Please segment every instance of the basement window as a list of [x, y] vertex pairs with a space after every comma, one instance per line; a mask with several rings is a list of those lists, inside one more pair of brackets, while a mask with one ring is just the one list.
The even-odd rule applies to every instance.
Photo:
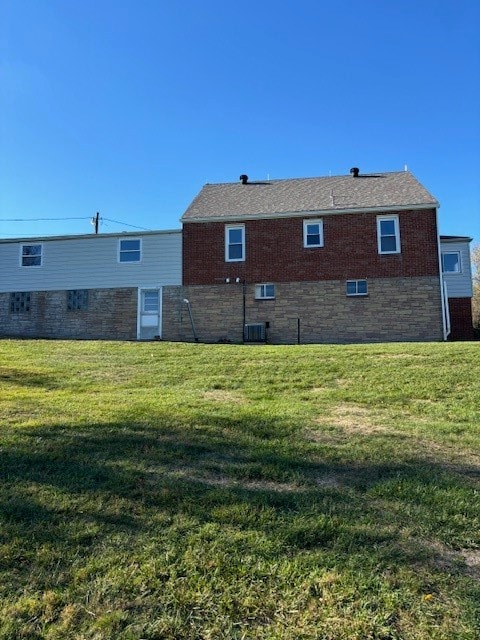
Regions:
[[255, 286], [255, 298], [259, 300], [275, 299], [275, 284], [259, 284]]
[[68, 290], [67, 293], [67, 311], [77, 311], [86, 310], [88, 307], [88, 290]]
[[348, 297], [353, 296], [367, 296], [368, 294], [367, 279], [361, 279], [359, 280], [347, 280], [346, 285], [346, 294]]
[[20, 314], [29, 313], [31, 308], [31, 296], [30, 292], [12, 292], [10, 295], [10, 314]]

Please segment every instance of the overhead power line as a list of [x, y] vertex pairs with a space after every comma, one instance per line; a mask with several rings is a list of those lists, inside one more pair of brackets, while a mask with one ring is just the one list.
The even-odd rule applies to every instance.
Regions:
[[152, 229], [145, 228], [140, 226], [133, 225], [119, 221], [107, 218], [106, 218], [102, 216], [99, 220], [103, 220], [126, 226], [133, 228], [148, 231]]
[[8, 219], [4, 218], [0, 219], [0, 222], [27, 222], [50, 221], [56, 221], [79, 220], [86, 220], [90, 219], [90, 216], [86, 217], [71, 217], [37, 218], [19, 219], [21, 218], [12, 219]]
[[[17, 222], [27, 223], [34, 222], [51, 221], [55, 221], [92, 220], [92, 216], [86, 216], [82, 217], [52, 217], [30, 218], [10, 218], [12, 219], [4, 218], [0, 219], [0, 223], [7, 222]], [[148, 231], [152, 229], [143, 227], [104, 217], [100, 216], [99, 221], [106, 221], [117, 224], [136, 229]]]

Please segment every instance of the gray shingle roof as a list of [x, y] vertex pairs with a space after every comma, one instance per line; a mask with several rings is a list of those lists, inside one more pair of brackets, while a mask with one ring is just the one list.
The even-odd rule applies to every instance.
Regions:
[[350, 175], [342, 176], [277, 180], [259, 182], [206, 184], [187, 209], [182, 218], [182, 221], [221, 220], [289, 215], [291, 213], [349, 211], [354, 210], [434, 207], [438, 206], [438, 202], [417, 180], [410, 172], [399, 172], [372, 174], [361, 174], [356, 179]]

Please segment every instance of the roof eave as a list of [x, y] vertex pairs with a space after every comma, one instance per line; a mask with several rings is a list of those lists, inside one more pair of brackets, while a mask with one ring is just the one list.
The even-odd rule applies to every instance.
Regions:
[[352, 207], [340, 209], [340, 208], [324, 210], [311, 210], [280, 212], [270, 213], [240, 214], [231, 214], [220, 216], [182, 216], [180, 222], [185, 223], [228, 222], [245, 220], [273, 219], [284, 218], [314, 216], [320, 216], [342, 214], [367, 213], [379, 213], [412, 210], [421, 210], [429, 208], [439, 208], [440, 204], [437, 201], [419, 204], [399, 205], [372, 207]]
[[181, 234], [182, 230], [180, 229], [156, 230], [147, 230], [129, 231], [91, 234], [76, 234], [44, 236], [29, 236], [6, 238], [0, 238], [0, 244], [19, 243], [25, 243], [56, 241], [73, 240], [87, 239], [91, 240], [105, 238], [123, 237], [161, 235]]
[[442, 243], [446, 243], [453, 242], [451, 243], [460, 242], [467, 242], [469, 243], [473, 241], [473, 238], [468, 236], [453, 236], [447, 235], [449, 236], [440, 235], [440, 240]]

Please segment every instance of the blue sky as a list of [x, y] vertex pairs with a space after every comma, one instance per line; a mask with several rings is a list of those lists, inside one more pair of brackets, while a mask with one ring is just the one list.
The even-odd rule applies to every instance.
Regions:
[[[440, 232], [470, 236], [480, 242], [480, 3], [476, 0], [339, 0], [231, 1], [89, 0], [0, 0], [0, 238], [93, 232], [89, 219], [99, 210], [102, 220], [100, 232], [179, 228], [179, 217], [204, 183], [236, 181], [242, 172], [256, 179], [347, 174], [353, 165], [363, 172], [404, 170], [405, 164], [440, 202]], [[64, 220], [34, 221], [41, 218], [60, 218]]]

